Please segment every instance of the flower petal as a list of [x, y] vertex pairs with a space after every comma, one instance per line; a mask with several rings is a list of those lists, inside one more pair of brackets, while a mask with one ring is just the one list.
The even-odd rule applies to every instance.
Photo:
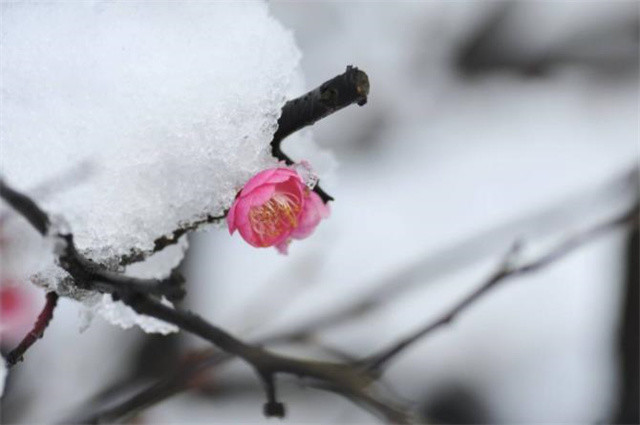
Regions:
[[236, 198], [230, 208], [227, 214], [226, 220], [227, 220], [228, 229], [230, 234], [233, 234], [237, 228], [235, 221], [236, 216], [235, 211], [238, 205], [238, 198]]
[[289, 239], [288, 237], [286, 240], [276, 245], [275, 246], [279, 253], [283, 255], [288, 255], [288, 248], [291, 241], [290, 237]]
[[299, 219], [299, 224], [291, 233], [291, 237], [298, 239], [302, 239], [308, 237], [323, 218], [327, 218], [330, 213], [330, 209], [315, 192], [310, 192], [305, 201], [302, 212]]
[[283, 182], [293, 177], [298, 179], [302, 182], [301, 178], [295, 171], [288, 168], [274, 168], [261, 171], [249, 180], [242, 189], [240, 196], [243, 197], [248, 195], [257, 188], [265, 184], [273, 184]]
[[264, 247], [260, 238], [253, 230], [248, 220], [242, 224], [238, 224], [238, 230], [240, 234], [245, 241], [251, 245], [255, 247]]

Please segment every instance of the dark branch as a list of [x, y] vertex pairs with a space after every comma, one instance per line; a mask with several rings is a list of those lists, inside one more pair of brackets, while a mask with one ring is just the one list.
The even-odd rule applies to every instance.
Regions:
[[175, 325], [210, 342], [215, 346], [226, 352], [242, 359], [254, 367], [261, 377], [281, 373], [285, 373], [303, 377], [309, 377], [359, 389], [371, 383], [370, 379], [354, 370], [350, 364], [301, 360], [275, 354], [258, 346], [245, 343], [223, 330], [209, 323], [199, 316], [191, 312], [169, 307], [142, 294], [132, 292], [123, 296], [123, 301], [134, 309], [137, 313], [147, 315]]
[[[562, 258], [584, 244], [607, 232], [624, 224], [638, 225], [638, 215], [640, 211], [639, 205], [637, 203], [633, 208], [623, 214], [608, 221], [595, 226], [566, 240], [545, 254], [536, 259], [518, 266], [512, 266], [508, 260], [486, 281], [437, 319], [412, 333], [391, 346], [372, 356], [368, 362], [369, 369], [373, 372], [380, 372], [384, 366], [401, 353], [419, 340], [441, 327], [450, 323], [463, 311], [500, 283], [512, 278], [518, 276], [536, 271]], [[515, 253], [511, 252], [510, 257]]]
[[625, 424], [640, 423], [640, 407], [638, 403], [640, 396], [640, 367], [639, 363], [640, 355], [640, 310], [638, 301], [640, 297], [640, 229], [636, 228], [631, 231], [626, 243], [625, 274], [625, 281], [624, 290], [620, 298], [621, 308], [618, 332], [616, 344], [618, 349], [618, 402], [614, 412], [612, 423]]
[[274, 150], [278, 148], [281, 141], [293, 133], [305, 127], [313, 124], [319, 120], [343, 108], [355, 103], [361, 106], [366, 103], [369, 90], [369, 83], [367, 75], [356, 67], [348, 66], [345, 72], [324, 83], [315, 89], [298, 98], [288, 101], [282, 109], [282, 114], [278, 122], [278, 128], [273, 137], [272, 146]]
[[[287, 102], [282, 109], [282, 113], [278, 123], [278, 128], [274, 135], [271, 145], [273, 156], [289, 165], [295, 162], [281, 150], [281, 142], [291, 134], [307, 126], [313, 125], [317, 121], [354, 103], [361, 106], [366, 104], [369, 91], [368, 75], [356, 67], [348, 66], [345, 72], [324, 83], [315, 89], [300, 97]], [[322, 199], [326, 203], [334, 199], [317, 185], [314, 190]]]
[[198, 220], [182, 226], [176, 229], [170, 234], [159, 237], [154, 240], [154, 248], [149, 252], [133, 251], [120, 259], [120, 265], [127, 265], [144, 260], [149, 255], [161, 251], [167, 247], [176, 244], [181, 237], [186, 234], [197, 229], [202, 225], [214, 223], [224, 219], [227, 214], [226, 210], [221, 216], [215, 216], [207, 215], [204, 219]]
[[23, 356], [28, 349], [39, 339], [43, 337], [45, 329], [47, 328], [52, 318], [58, 299], [58, 295], [54, 292], [50, 292], [46, 294], [46, 302], [32, 329], [22, 340], [15, 349], [8, 353], [6, 360], [7, 365], [10, 367], [23, 360]]
[[120, 297], [120, 291], [132, 291], [149, 295], [165, 296], [170, 300], [180, 300], [184, 295], [184, 290], [182, 286], [184, 279], [174, 270], [166, 279], [142, 279], [130, 277], [106, 270], [100, 265], [85, 257], [77, 251], [71, 234], [61, 234], [57, 236], [66, 242], [65, 247], [59, 258], [60, 266], [70, 274], [79, 288], [112, 294], [116, 300]]
[[0, 178], [0, 197], [6, 201], [9, 205], [23, 216], [38, 232], [44, 236], [48, 233], [50, 226], [50, 220], [48, 215], [31, 199], [27, 196], [14, 190], [5, 184], [4, 180]]

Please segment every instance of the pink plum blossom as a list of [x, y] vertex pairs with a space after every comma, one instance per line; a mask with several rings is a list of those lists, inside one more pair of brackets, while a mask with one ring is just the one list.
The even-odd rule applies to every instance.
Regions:
[[289, 168], [274, 168], [259, 172], [247, 182], [236, 198], [229, 211], [227, 217], [229, 231], [232, 235], [237, 229], [246, 242], [255, 247], [268, 247], [275, 246], [280, 253], [286, 254], [288, 246], [292, 239], [302, 239], [309, 236], [322, 219], [329, 216], [329, 208], [318, 195], [307, 187], [298, 172]]

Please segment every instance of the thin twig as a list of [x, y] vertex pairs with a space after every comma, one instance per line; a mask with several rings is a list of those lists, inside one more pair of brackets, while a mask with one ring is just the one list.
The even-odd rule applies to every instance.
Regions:
[[49, 231], [51, 223], [49, 217], [32, 199], [25, 195], [12, 189], [0, 177], [0, 197], [27, 219], [29, 222], [41, 235], [46, 236]]
[[385, 365], [412, 345], [437, 329], [451, 323], [458, 315], [500, 283], [512, 278], [536, 271], [562, 258], [587, 242], [603, 234], [624, 224], [638, 224], [639, 205], [637, 204], [623, 214], [605, 222], [597, 225], [564, 241], [543, 255], [536, 259], [518, 266], [511, 265], [509, 261], [505, 261], [501, 267], [481, 285], [457, 303], [436, 320], [427, 324], [390, 346], [371, 356], [367, 363], [369, 369], [373, 372], [380, 372]]
[[48, 292], [46, 295], [46, 302], [32, 329], [13, 350], [9, 352], [6, 358], [6, 363], [10, 368], [22, 360], [25, 353], [38, 339], [42, 338], [47, 327], [52, 319], [55, 308], [59, 297], [57, 293], [53, 292]]
[[565, 197], [560, 202], [485, 230], [476, 235], [431, 254], [425, 256], [410, 264], [366, 285], [367, 291], [348, 304], [312, 318], [296, 327], [299, 337], [303, 338], [362, 317], [372, 312], [411, 290], [434, 282], [446, 275], [470, 266], [496, 253], [517, 238], [546, 235], [556, 233], [560, 229], [574, 227], [577, 222], [584, 221], [588, 214], [596, 211], [603, 215], [611, 210], [610, 206], [625, 208], [634, 204], [637, 198], [637, 184], [640, 174], [637, 166], [600, 186]]
[[204, 218], [179, 227], [169, 234], [159, 237], [154, 240], [154, 248], [149, 252], [145, 252], [136, 250], [132, 250], [129, 254], [120, 258], [120, 265], [127, 265], [144, 260], [146, 258], [151, 254], [159, 252], [169, 246], [176, 244], [182, 236], [199, 228], [204, 225], [218, 222], [226, 218], [227, 212], [226, 210], [222, 215], [216, 216], [208, 215]]
[[[278, 128], [271, 141], [272, 155], [290, 166], [294, 161], [281, 150], [281, 142], [288, 136], [304, 127], [312, 125], [319, 120], [350, 105], [355, 103], [361, 106], [366, 104], [369, 91], [368, 75], [356, 67], [348, 66], [345, 72], [324, 83], [315, 89], [298, 98], [287, 102], [282, 109], [282, 113], [278, 123]], [[333, 197], [329, 195], [317, 184], [314, 189], [324, 202], [332, 201]]]

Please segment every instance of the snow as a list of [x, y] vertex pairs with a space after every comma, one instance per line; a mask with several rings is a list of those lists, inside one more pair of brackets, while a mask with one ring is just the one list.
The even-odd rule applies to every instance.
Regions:
[[[2, 4], [2, 38], [0, 46], [1, 103], [0, 137], [2, 141], [1, 174], [17, 189], [29, 191], [47, 211], [66, 217], [81, 253], [115, 270], [122, 256], [132, 253], [147, 253], [152, 250], [154, 240], [185, 224], [210, 215], [220, 215], [231, 203], [239, 187], [253, 174], [276, 163], [268, 149], [283, 102], [292, 94], [301, 93], [300, 55], [291, 33], [273, 19], [264, 3], [155, 3], [151, 6], [140, 3], [83, 2], [47, 4]], [[39, 284], [95, 305], [97, 296], [58, 286], [66, 274], [49, 259], [27, 268]], [[36, 188], [67, 173], [80, 164], [89, 164], [89, 174], [63, 190], [43, 193]], [[97, 309], [116, 322], [113, 304]], [[157, 274], [169, 271], [160, 265]]]

